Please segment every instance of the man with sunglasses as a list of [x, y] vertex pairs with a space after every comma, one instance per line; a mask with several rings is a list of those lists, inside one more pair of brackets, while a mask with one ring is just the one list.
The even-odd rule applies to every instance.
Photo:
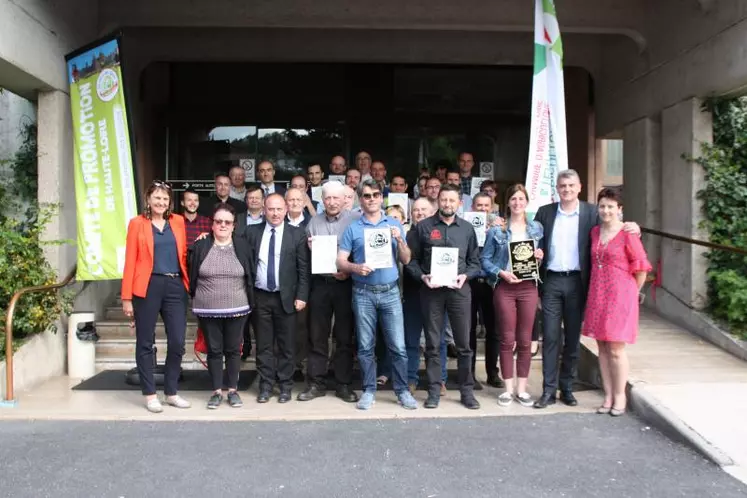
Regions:
[[[397, 257], [404, 265], [410, 261], [410, 251], [403, 237], [404, 233], [402, 226], [398, 221], [384, 214], [381, 209], [383, 200], [381, 186], [374, 179], [367, 179], [360, 184], [359, 192], [362, 211], [362, 216], [346, 228], [341, 239], [337, 259], [337, 270], [353, 275], [353, 309], [358, 339], [358, 356], [363, 378], [363, 392], [357, 405], [358, 409], [369, 410], [375, 401], [376, 383], [376, 363], [374, 357], [377, 323], [381, 321], [385, 341], [392, 360], [393, 385], [400, 404], [407, 409], [417, 409], [417, 403], [408, 390], [407, 379], [407, 357], [404, 340], [404, 324], [401, 298], [398, 284], [399, 274], [396, 262]], [[366, 259], [367, 246], [370, 251], [391, 247], [391, 266], [372, 269]]]

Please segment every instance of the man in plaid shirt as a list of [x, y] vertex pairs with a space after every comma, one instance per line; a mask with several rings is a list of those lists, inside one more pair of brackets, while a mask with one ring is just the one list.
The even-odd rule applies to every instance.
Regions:
[[458, 156], [458, 163], [460, 175], [462, 193], [471, 196], [472, 172], [474, 165], [473, 155], [471, 153], [463, 152]]
[[183, 215], [185, 219], [186, 236], [187, 240], [187, 246], [190, 247], [201, 233], [209, 233], [211, 230], [211, 219], [197, 213], [199, 206], [199, 195], [195, 190], [188, 188], [182, 194], [181, 205], [183, 209]]

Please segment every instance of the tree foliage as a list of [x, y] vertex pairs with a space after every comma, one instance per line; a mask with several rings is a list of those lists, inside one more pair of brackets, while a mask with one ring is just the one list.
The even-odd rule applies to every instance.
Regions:
[[[701, 157], [695, 160], [705, 168], [706, 186], [698, 195], [702, 201], [705, 219], [704, 226], [710, 233], [711, 242], [747, 249], [747, 96], [736, 99], [714, 99], [706, 102], [706, 108], [713, 114], [713, 143], [704, 145]], [[709, 253], [709, 297], [714, 317], [727, 321], [733, 333], [747, 338], [747, 256], [725, 251], [714, 250]]]

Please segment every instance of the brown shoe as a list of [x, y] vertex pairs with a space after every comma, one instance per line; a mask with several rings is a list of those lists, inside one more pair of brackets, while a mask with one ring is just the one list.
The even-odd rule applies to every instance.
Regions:
[[446, 383], [442, 381], [440, 391], [440, 396], [446, 396], [447, 394], [447, 392]]

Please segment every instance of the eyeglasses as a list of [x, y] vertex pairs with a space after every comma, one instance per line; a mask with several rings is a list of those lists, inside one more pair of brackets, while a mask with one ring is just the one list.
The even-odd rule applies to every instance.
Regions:
[[366, 200], [377, 199], [381, 197], [381, 192], [374, 192], [370, 193], [364, 193], [362, 194], [362, 198]]
[[213, 223], [220, 226], [224, 225], [229, 226], [233, 224], [234, 223], [233, 220], [223, 220], [215, 219]]

